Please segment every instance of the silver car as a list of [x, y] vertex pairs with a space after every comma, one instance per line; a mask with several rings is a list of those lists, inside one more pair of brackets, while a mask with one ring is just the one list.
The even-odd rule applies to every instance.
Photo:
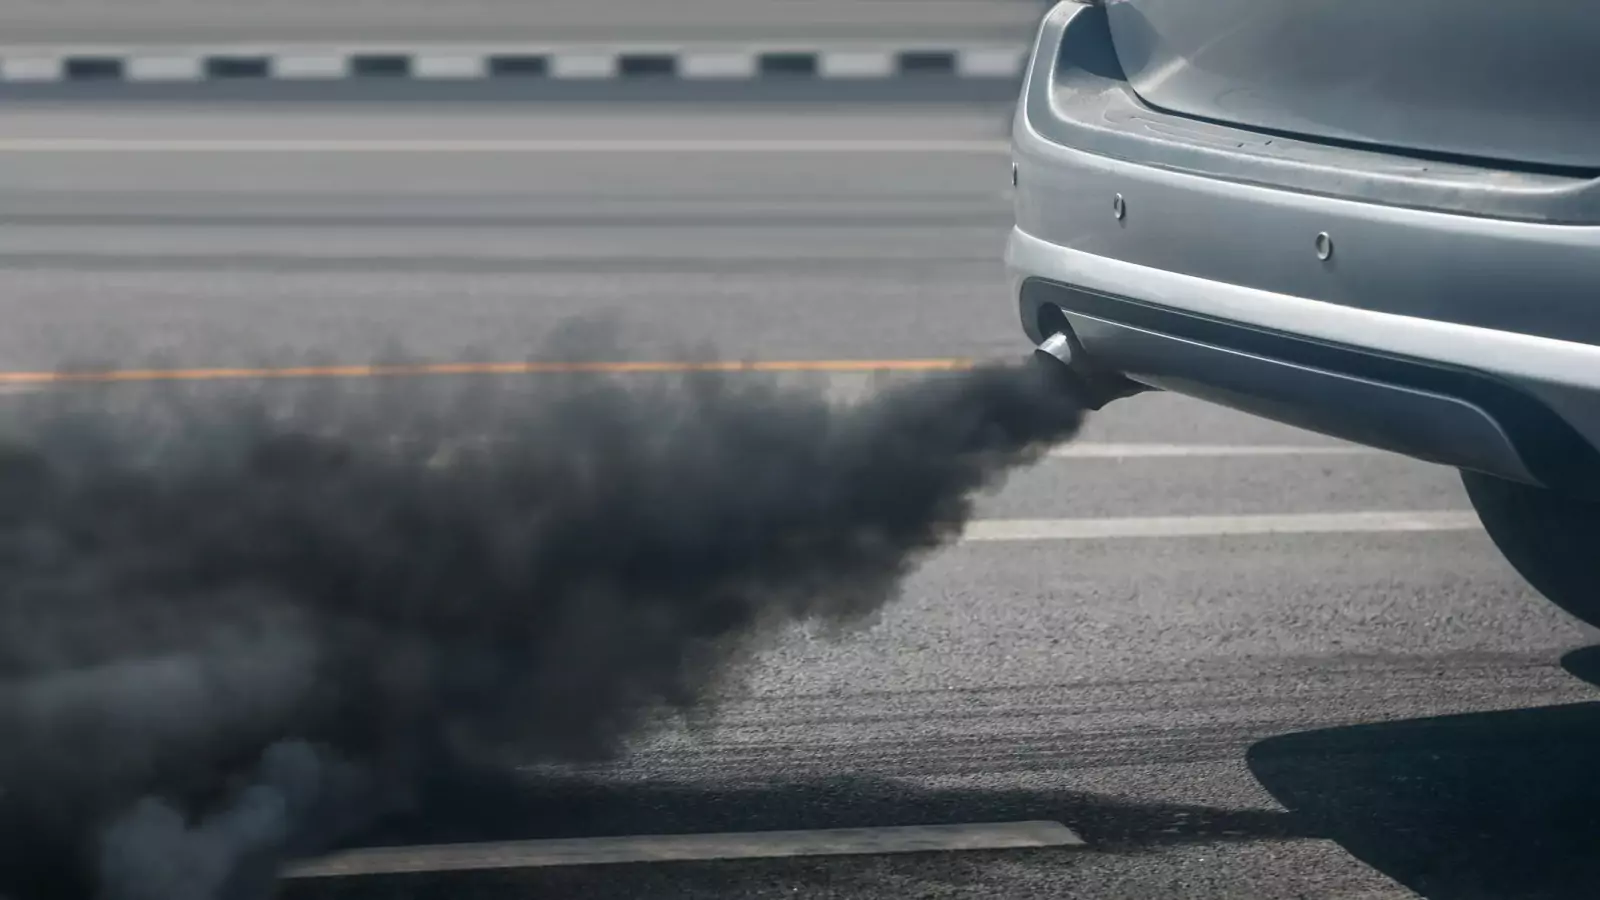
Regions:
[[1456, 467], [1489, 534], [1512, 564], [1545, 595], [1578, 617], [1600, 625], [1600, 93], [1600, 3], [1569, 0], [1070, 0], [1052, 8], [1039, 30], [1013, 126], [1016, 225], [1006, 255], [1024, 330], [1036, 344], [1067, 345], [1101, 371], [1365, 444]]

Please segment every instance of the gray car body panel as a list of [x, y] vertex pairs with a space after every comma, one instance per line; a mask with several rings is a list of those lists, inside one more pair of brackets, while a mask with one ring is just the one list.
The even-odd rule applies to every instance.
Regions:
[[1600, 176], [1568, 173], [1529, 172], [1471, 163], [1423, 159], [1394, 152], [1300, 139], [1176, 115], [1151, 107], [1135, 92], [1125, 74], [1109, 26], [1110, 11], [1069, 2], [1043, 22], [1040, 49], [1029, 63], [1029, 90], [1023, 99], [1031, 128], [1060, 144], [1100, 154], [1198, 174], [1371, 202], [1497, 218], [1565, 224], [1600, 223]]
[[1594, 89], [1600, 82], [1600, 3], [1581, 0], [1105, 0], [1118, 54], [1133, 88], [1150, 104], [1183, 114], [1323, 138], [1553, 166], [1600, 169], [1600, 105]]
[[[1241, 129], [1202, 123], [1147, 107], [1117, 78], [1103, 9], [1066, 1], [1045, 18], [1014, 123], [1013, 145], [1018, 174], [1016, 222], [1006, 258], [1018, 296], [1025, 280], [1040, 279], [1226, 322], [1478, 373], [1510, 383], [1600, 447], [1600, 226], [1570, 223], [1593, 205], [1573, 204], [1593, 183], [1568, 180], [1562, 189], [1529, 188], [1531, 176], [1472, 167], [1408, 175], [1397, 157], [1398, 174], [1385, 181], [1372, 152], [1296, 142], [1286, 148]], [[1116, 324], [1083, 322], [1085, 347], [1114, 366], [1135, 342], [1112, 339]], [[1162, 386], [1205, 396], [1204, 382], [1228, 380], [1236, 395], [1239, 378], [1203, 370], [1165, 373]], [[1499, 173], [1507, 176], [1504, 205], [1483, 202]], [[1023, 326], [1039, 341], [1038, 311], [1023, 303]], [[1335, 409], [1319, 429], [1346, 434]], [[1475, 200], [1446, 183], [1485, 185]], [[1334, 248], [1326, 260], [1317, 253], [1317, 237], [1326, 234]], [[1558, 225], [1539, 210], [1565, 208]], [[1472, 458], [1489, 458], [1503, 451], [1486, 445]], [[1140, 354], [1151, 360], [1151, 340], [1139, 339]], [[1229, 354], [1219, 354], [1211, 365], [1228, 366]]]

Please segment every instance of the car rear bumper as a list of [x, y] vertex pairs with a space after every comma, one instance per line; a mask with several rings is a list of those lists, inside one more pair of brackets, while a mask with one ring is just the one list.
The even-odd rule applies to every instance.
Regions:
[[[1044, 337], [1040, 320], [1064, 315], [1091, 354], [1134, 378], [1401, 452], [1531, 482], [1570, 486], [1600, 473], [1600, 227], [1570, 222], [1587, 216], [1588, 188], [1567, 182], [1472, 171], [1412, 172], [1362, 151], [1292, 145], [1279, 152], [1267, 136], [1206, 125], [1146, 109], [1131, 117], [1114, 113], [1129, 96], [1115, 89], [1116, 59], [1095, 46], [1097, 9], [1067, 2], [1047, 16], [1013, 129], [1017, 222], [1006, 255], [1026, 331], [1037, 342]], [[1500, 217], [1455, 210], [1478, 192], [1472, 208], [1503, 212]], [[1086, 88], [1079, 76], [1104, 83]]]
[[[1438, 323], [1333, 306], [1325, 319], [1302, 298], [1270, 297], [1237, 286], [1193, 282], [1180, 275], [1125, 270], [1122, 264], [1039, 243], [1021, 232], [1013, 232], [1008, 254], [1025, 330], [1037, 344], [1052, 332], [1069, 328], [1095, 362], [1149, 386], [1179, 392], [1330, 435], [1440, 463], [1600, 498], [1600, 387], [1586, 380], [1549, 381], [1505, 373], [1540, 369], [1548, 360], [1536, 345], [1548, 340], [1490, 331], [1488, 339], [1457, 341], [1436, 331]], [[1471, 359], [1479, 346], [1505, 366], [1486, 368]], [[1382, 340], [1338, 340], [1338, 336], [1382, 332]], [[1423, 348], [1407, 355], [1389, 349], [1406, 346]], [[1294, 325], [1274, 327], [1279, 317]]]

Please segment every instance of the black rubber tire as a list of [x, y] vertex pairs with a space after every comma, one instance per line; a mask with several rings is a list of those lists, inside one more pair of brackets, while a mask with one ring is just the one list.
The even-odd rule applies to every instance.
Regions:
[[1555, 492], [1464, 470], [1461, 476], [1470, 499], [1487, 532], [1505, 558], [1529, 584], [1567, 613], [1600, 628], [1600, 504]]

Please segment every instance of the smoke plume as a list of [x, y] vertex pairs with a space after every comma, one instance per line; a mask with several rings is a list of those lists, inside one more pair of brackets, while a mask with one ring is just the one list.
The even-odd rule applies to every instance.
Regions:
[[1082, 407], [1040, 368], [991, 366], [891, 385], [859, 402], [831, 402], [822, 390], [746, 374], [402, 379], [237, 389], [171, 386], [72, 387], [8, 401], [0, 442], [0, 892], [14, 899], [251, 900], [271, 895], [280, 863], [329, 848], [403, 803], [422, 775], [445, 760], [497, 765], [604, 759], [659, 716], [706, 705], [731, 667], [777, 629], [796, 622], [850, 623], [880, 608], [923, 554], [959, 536], [975, 495], [1078, 429]]

